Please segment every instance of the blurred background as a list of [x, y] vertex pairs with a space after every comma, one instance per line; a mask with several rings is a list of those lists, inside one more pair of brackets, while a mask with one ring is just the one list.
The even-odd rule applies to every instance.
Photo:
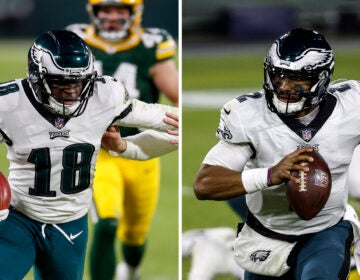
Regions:
[[[38, 0], [0, 0], [0, 37], [4, 38], [33, 37], [51, 29], [58, 29], [73, 23], [83, 23], [88, 21], [88, 15], [85, 7], [87, 0], [60, 0], [56, 1]], [[176, 39], [178, 36], [178, 0], [172, 0], [165, 1], [159, 0], [144, 0], [144, 6], [143, 25], [149, 27], [161, 27], [167, 29]]]
[[[335, 53], [335, 68], [333, 80], [343, 78], [360, 80], [360, 1], [351, 0], [284, 0], [280, 1], [242, 0], [182, 0], [182, 105], [183, 128], [182, 163], [182, 232], [194, 229], [203, 229], [217, 227], [227, 227], [235, 229], [240, 219], [224, 201], [200, 201], [195, 198], [192, 187], [194, 178], [206, 153], [218, 140], [215, 135], [219, 120], [221, 107], [228, 101], [244, 93], [251, 93], [262, 89], [263, 77], [263, 62], [268, 49], [276, 38], [294, 27], [300, 27], [314, 29], [322, 33], [327, 38]], [[182, 279], [186, 280], [191, 267], [191, 257], [185, 257], [182, 264]], [[236, 279], [229, 275], [218, 275], [215, 280]], [[350, 200], [360, 214], [359, 203], [353, 199]]]
[[189, 40], [198, 41], [203, 41], [204, 36], [208, 39], [224, 39], [234, 41], [242, 41], [271, 39], [286, 31], [293, 26], [299, 26], [317, 29], [328, 34], [345, 36], [358, 33], [360, 25], [360, 2], [355, 0], [320, 0], [316, 1], [306, 0], [273, 0], [269, 1], [263, 0], [224, 0], [220, 1], [194, 0], [183, 0], [182, 5], [183, 15], [182, 20], [184, 43], [189, 42]]
[[[56, 29], [61, 29], [72, 23], [87, 23], [89, 19], [85, 8], [87, 0], [60, 0], [56, 1], [38, 0], [0, 0], [0, 83], [17, 78], [26, 78], [27, 58], [27, 52], [34, 39], [47, 30]], [[175, 152], [162, 157], [161, 191], [158, 206], [149, 235], [149, 241], [145, 258], [141, 269], [144, 279], [178, 279], [179, 272], [178, 265], [178, 175], [178, 153]], [[178, 0], [144, 0], [143, 26], [163, 28], [170, 32], [177, 41], [178, 37], [178, 23], [179, 17]], [[0, 171], [8, 176], [8, 162], [6, 158], [6, 144], [0, 144]], [[88, 268], [86, 263], [84, 280], [89, 280]], [[25, 280], [33, 279], [32, 273], [29, 273]], [[90, 240], [92, 235], [90, 222], [90, 236]], [[165, 99], [160, 102], [167, 102]]]

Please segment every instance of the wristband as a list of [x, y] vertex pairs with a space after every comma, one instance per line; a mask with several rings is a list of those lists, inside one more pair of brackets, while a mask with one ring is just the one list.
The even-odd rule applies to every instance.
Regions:
[[248, 194], [258, 191], [262, 190], [268, 187], [268, 183], [270, 180], [271, 171], [269, 172], [270, 169], [266, 168], [255, 168], [257, 169], [253, 169], [245, 170], [241, 173], [243, 186], [245, 190]]

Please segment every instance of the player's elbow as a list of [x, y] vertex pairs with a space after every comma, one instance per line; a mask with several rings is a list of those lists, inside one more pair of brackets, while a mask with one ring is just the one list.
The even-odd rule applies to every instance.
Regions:
[[203, 176], [197, 176], [195, 179], [194, 185], [193, 185], [195, 196], [196, 194], [197, 199], [202, 200], [210, 199], [209, 198], [209, 191], [207, 187], [207, 177]]

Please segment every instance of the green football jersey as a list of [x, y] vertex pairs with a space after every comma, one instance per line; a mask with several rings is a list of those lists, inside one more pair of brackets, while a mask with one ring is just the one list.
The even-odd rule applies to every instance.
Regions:
[[[141, 33], [136, 37], [129, 38], [119, 42], [113, 43], [108, 42], [99, 37], [93, 32], [91, 32], [91, 24], [85, 30], [85, 41], [90, 47], [95, 57], [95, 67], [100, 75], [109, 75], [121, 81], [125, 86], [131, 98], [135, 98], [148, 103], [159, 103], [160, 92], [156, 87], [150, 75], [150, 70], [152, 66], [158, 62], [173, 58], [176, 51], [176, 45], [171, 35], [166, 30], [154, 28], [141, 29]], [[132, 135], [139, 131], [134, 128], [121, 128], [121, 132], [122, 136]]]

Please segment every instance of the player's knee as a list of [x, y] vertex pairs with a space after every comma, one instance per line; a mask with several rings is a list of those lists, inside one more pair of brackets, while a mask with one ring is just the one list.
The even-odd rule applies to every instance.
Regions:
[[115, 236], [118, 223], [119, 222], [115, 219], [101, 219], [95, 224], [94, 234], [98, 236], [100, 235], [114, 238]]
[[329, 263], [325, 263], [324, 261], [312, 261], [305, 266], [301, 275], [301, 279], [314, 280], [338, 280], [338, 272], [335, 271], [337, 265], [332, 267]]

